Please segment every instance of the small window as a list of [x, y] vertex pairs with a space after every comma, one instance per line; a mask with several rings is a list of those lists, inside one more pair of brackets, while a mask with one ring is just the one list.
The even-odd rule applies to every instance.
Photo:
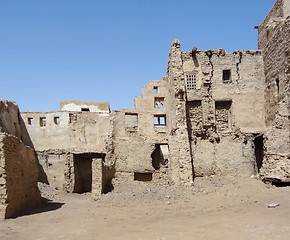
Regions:
[[196, 75], [186, 75], [187, 86], [187, 90], [191, 90], [196, 89]]
[[74, 123], [77, 122], [77, 115], [75, 114], [69, 114], [69, 121], [70, 123]]
[[223, 83], [231, 83], [232, 82], [231, 79], [231, 70], [223, 70]]
[[162, 110], [164, 106], [164, 97], [156, 97], [154, 100], [154, 108], [158, 110], [158, 109]]
[[59, 117], [54, 117], [54, 123], [57, 125], [61, 124], [60, 123], [60, 121]]
[[33, 119], [33, 118], [29, 118], [27, 119], [28, 121], [28, 125], [32, 125], [31, 126], [34, 124]]
[[164, 115], [155, 115], [154, 118], [154, 126], [157, 127], [165, 127], [166, 125], [166, 116]]
[[46, 125], [46, 117], [40, 117], [40, 127], [45, 127]]
[[153, 87], [153, 92], [154, 94], [158, 94], [158, 87], [156, 86]]
[[81, 108], [81, 111], [88, 112], [90, 112], [90, 109], [88, 108]]

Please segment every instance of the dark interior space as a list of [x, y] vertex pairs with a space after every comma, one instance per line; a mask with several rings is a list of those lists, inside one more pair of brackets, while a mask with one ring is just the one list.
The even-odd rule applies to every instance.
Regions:
[[277, 187], [289, 187], [290, 186], [290, 182], [272, 182], [272, 186], [273, 185]]
[[89, 153], [84, 153], [82, 154], [74, 154], [74, 172], [75, 174], [74, 193], [80, 193], [91, 192], [92, 188], [92, 158], [96, 158], [99, 157], [99, 154]]
[[263, 154], [264, 156], [263, 151], [263, 135], [259, 136], [254, 139], [255, 152], [256, 160], [258, 171], [259, 173], [261, 166], [262, 168]]
[[161, 151], [160, 146], [161, 145], [157, 144], [156, 143], [155, 148], [151, 155], [152, 160], [152, 164], [155, 170], [161, 169], [160, 168], [162, 163], [163, 165], [164, 163], [164, 159]]
[[135, 172], [134, 175], [134, 180], [139, 181], [146, 181], [144, 182], [148, 181], [152, 181], [152, 173], [141, 173]]

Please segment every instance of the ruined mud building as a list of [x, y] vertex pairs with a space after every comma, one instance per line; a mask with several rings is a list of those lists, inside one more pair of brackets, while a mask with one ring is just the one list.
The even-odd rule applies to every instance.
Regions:
[[[195, 48], [188, 52], [180, 51], [180, 41], [174, 40], [171, 45], [166, 76], [156, 81], [149, 81], [148, 85], [142, 88], [142, 94], [134, 100], [135, 109], [121, 109], [111, 113], [108, 103], [65, 101], [61, 102], [60, 111], [52, 112], [23, 112], [17, 115], [17, 105], [3, 101], [0, 114], [1, 138], [0, 194], [3, 207], [7, 201], [8, 179], [14, 179], [17, 174], [10, 172], [7, 161], [11, 153], [5, 153], [6, 149], [5, 144], [17, 141], [17, 145], [21, 145], [21, 149], [12, 149], [14, 155], [20, 151], [30, 152], [21, 160], [29, 158], [30, 162], [35, 162], [33, 150], [40, 164], [39, 180], [65, 191], [78, 193], [91, 192], [95, 200], [102, 193], [111, 190], [116, 182], [139, 180], [173, 184], [192, 185], [195, 177], [214, 175], [226, 175], [250, 177], [259, 173], [262, 180], [277, 182], [290, 182], [289, 137], [289, 89], [290, 45], [289, 26], [290, 5], [289, 1], [278, 0], [262, 23], [257, 27], [259, 32], [259, 50], [243, 50], [230, 53], [222, 49], [202, 51]], [[39, 199], [37, 190], [33, 187], [34, 199]], [[27, 165], [23, 165], [21, 172], [26, 170]], [[11, 110], [15, 116], [10, 120]], [[36, 177], [32, 170], [30, 178]], [[14, 139], [9, 141], [4, 138]]]

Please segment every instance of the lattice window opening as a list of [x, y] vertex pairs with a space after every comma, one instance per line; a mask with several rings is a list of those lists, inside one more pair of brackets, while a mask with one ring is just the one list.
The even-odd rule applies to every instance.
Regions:
[[187, 85], [187, 90], [192, 90], [196, 89], [196, 75], [189, 74], [191, 75], [186, 75], [186, 80], [187, 82], [186, 87]]

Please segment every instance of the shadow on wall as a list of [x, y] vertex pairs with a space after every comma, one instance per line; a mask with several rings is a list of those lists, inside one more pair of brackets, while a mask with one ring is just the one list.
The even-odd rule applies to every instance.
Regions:
[[[31, 147], [35, 152], [35, 150], [34, 146], [30, 137], [23, 119], [20, 114], [18, 115], [21, 132], [21, 139], [22, 141], [25, 145]], [[39, 171], [38, 176], [38, 182], [41, 182], [49, 185], [48, 179], [46, 174], [44, 171], [42, 166], [40, 165], [39, 160], [36, 154], [35, 153], [35, 158], [36, 156]]]

